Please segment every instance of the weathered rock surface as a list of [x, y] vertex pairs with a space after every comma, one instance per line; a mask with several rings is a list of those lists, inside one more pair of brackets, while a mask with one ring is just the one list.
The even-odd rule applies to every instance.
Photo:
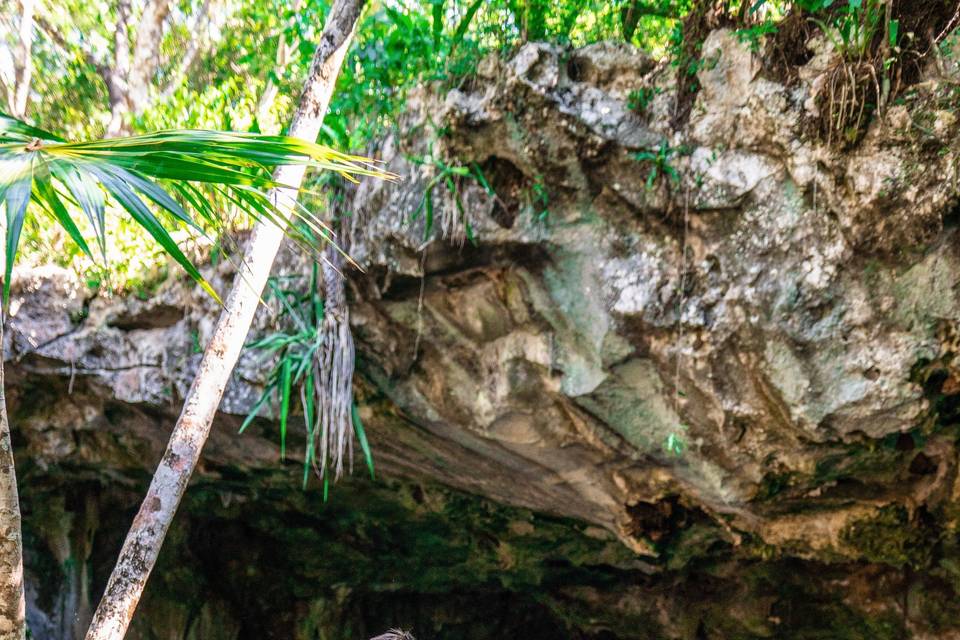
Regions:
[[[182, 527], [206, 537], [206, 547], [186, 532], [170, 553], [230, 576], [230, 586], [212, 584], [176, 628], [176, 637], [249, 637], [243, 618], [204, 636], [222, 601], [240, 612], [294, 600], [301, 609], [258, 637], [313, 637], [304, 624], [336, 626], [334, 611], [386, 605], [392, 588], [409, 593], [431, 624], [441, 615], [418, 599], [429, 593], [520, 593], [538, 603], [532, 623], [503, 614], [503, 634], [534, 624], [533, 637], [666, 638], [960, 638], [956, 435], [960, 388], [955, 356], [960, 263], [955, 213], [958, 149], [950, 93], [934, 79], [876, 121], [856, 149], [840, 152], [806, 133], [826, 47], [787, 85], [765, 74], [759, 60], [727, 31], [716, 31], [705, 41], [698, 99], [683, 131], [670, 129], [671, 73], [633, 50], [603, 44], [571, 52], [530, 43], [508, 61], [486, 60], [474, 81], [443, 95], [421, 93], [409, 101], [411, 136], [386, 142], [381, 154], [403, 182], [361, 184], [352, 201], [350, 252], [367, 273], [350, 273], [351, 317], [358, 349], [358, 404], [385, 484], [348, 483], [328, 529], [314, 495], [298, 493], [299, 470], [281, 468], [269, 419], [241, 437], [231, 433], [256, 399], [268, 365], [247, 352], [226, 398]], [[184, 283], [170, 283], [152, 300], [100, 300], [48, 271], [21, 273], [9, 332], [15, 421], [27, 479], [57, 476], [123, 487], [103, 489], [104, 503], [129, 512], [162, 444], [216, 317], [213, 303]], [[410, 221], [437, 169], [428, 156], [431, 151], [446, 162], [479, 167], [495, 195], [474, 179], [457, 177], [457, 193], [434, 189], [436, 224], [427, 234], [423, 217]], [[269, 582], [263, 565], [303, 557], [283, 570], [293, 577], [269, 596], [241, 598], [236, 591]], [[413, 558], [379, 583], [379, 559], [344, 562], [340, 555], [386, 553]], [[462, 557], [467, 575], [428, 579], [432, 558]], [[254, 539], [248, 559], [231, 558], [216, 532]], [[468, 617], [435, 637], [493, 637]], [[310, 544], [334, 544], [334, 567], [314, 567]], [[410, 549], [434, 525], [449, 528], [438, 547]], [[644, 86], [653, 97], [644, 114], [628, 108], [628, 94]], [[468, 533], [457, 532], [459, 513], [483, 505]], [[303, 258], [290, 254], [281, 269], [303, 276]], [[287, 517], [322, 533], [284, 532]], [[223, 284], [232, 275], [226, 262], [212, 275]], [[468, 223], [477, 244], [456, 242]], [[389, 622], [364, 610], [350, 620]]]

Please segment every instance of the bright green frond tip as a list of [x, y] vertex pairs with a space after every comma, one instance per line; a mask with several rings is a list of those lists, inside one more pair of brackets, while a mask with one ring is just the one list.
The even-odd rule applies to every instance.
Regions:
[[73, 216], [82, 214], [89, 223], [100, 256], [106, 260], [105, 203], [112, 201], [151, 236], [155, 242], [219, 303], [220, 298], [189, 258], [184, 254], [157, 212], [167, 213], [175, 223], [205, 235], [199, 220], [216, 229], [226, 217], [201, 190], [225, 195], [251, 217], [280, 225], [303, 244], [293, 221], [298, 220], [319, 229], [323, 222], [301, 206], [289, 212], [279, 209], [267, 190], [286, 186], [275, 181], [271, 172], [278, 166], [296, 164], [336, 172], [355, 182], [358, 176], [395, 177], [376, 168], [367, 158], [344, 154], [324, 146], [285, 136], [197, 130], [169, 130], [144, 135], [72, 143], [0, 112], [0, 198], [6, 213], [6, 262], [4, 266], [3, 304], [8, 305], [11, 275], [25, 218], [32, 211], [43, 211], [59, 224], [84, 252], [94, 257]]

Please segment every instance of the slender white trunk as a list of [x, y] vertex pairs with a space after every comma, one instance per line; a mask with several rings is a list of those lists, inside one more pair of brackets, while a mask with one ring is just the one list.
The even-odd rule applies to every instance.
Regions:
[[170, 11], [171, 5], [170, 0], [148, 0], [144, 6], [135, 35], [130, 67], [127, 78], [128, 96], [131, 110], [137, 115], [149, 104], [152, 76], [156, 71], [163, 34], [163, 24]]
[[3, 363], [2, 359], [3, 327], [0, 318], [0, 640], [22, 640], [25, 636], [25, 606], [23, 576], [21, 520], [10, 430], [3, 388]]
[[130, 69], [129, 23], [131, 11], [131, 0], [118, 0], [116, 7], [117, 19], [114, 29], [114, 58], [112, 67], [108, 66], [103, 67], [104, 78], [107, 86], [111, 109], [111, 119], [107, 128], [107, 136], [117, 136], [123, 131], [125, 124], [125, 116], [129, 110], [128, 89], [127, 79]]
[[27, 108], [33, 68], [32, 59], [32, 49], [34, 18], [34, 0], [21, 0], [21, 15], [19, 27], [19, 38], [16, 85], [14, 99], [14, 115], [21, 118], [25, 117]]
[[[157, 557], [164, 538], [199, 457], [224, 390], [248, 333], [263, 289], [284, 236], [284, 230], [264, 220], [256, 226], [237, 275], [180, 416], [144, 500], [128, 534], [115, 567], [87, 634], [87, 640], [120, 640], [125, 633]], [[316, 140], [340, 69], [365, 0], [336, 0], [327, 19], [289, 135], [312, 141]], [[289, 215], [305, 170], [301, 165], [278, 168], [276, 180], [294, 189], [274, 190], [271, 195], [281, 212]]]

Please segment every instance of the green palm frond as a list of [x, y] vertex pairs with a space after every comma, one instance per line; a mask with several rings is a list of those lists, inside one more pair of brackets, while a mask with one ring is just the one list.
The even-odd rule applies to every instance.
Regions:
[[[325, 311], [325, 302], [318, 287], [319, 269], [315, 264], [304, 294], [282, 281], [297, 280], [300, 276], [272, 277], [268, 280], [265, 298], [279, 303], [280, 310], [277, 316], [286, 327], [247, 343], [246, 348], [260, 351], [264, 360], [275, 359], [275, 363], [265, 382], [263, 391], [238, 430], [243, 433], [260, 413], [262, 408], [274, 399], [278, 407], [277, 416], [279, 424], [281, 459], [285, 458], [288, 426], [298, 394], [306, 432], [306, 443], [303, 466], [303, 487], [307, 486], [311, 469], [315, 470], [323, 481], [325, 502], [329, 491], [330, 470], [334, 468], [333, 456], [321, 446], [322, 437], [318, 440], [320, 431], [317, 427], [320, 409], [317, 394], [323, 378], [316, 366], [325, 340], [322, 330]], [[350, 401], [350, 424], [359, 444], [366, 467], [372, 479], [375, 475], [373, 455], [360, 414], [351, 396]], [[349, 462], [352, 470], [352, 454]]]
[[344, 154], [324, 146], [285, 136], [198, 130], [171, 130], [135, 136], [83, 142], [67, 142], [58, 136], [0, 113], [0, 201], [6, 205], [6, 259], [3, 284], [3, 303], [8, 303], [11, 274], [30, 201], [53, 218], [87, 255], [93, 255], [73, 216], [76, 211], [82, 212], [92, 229], [100, 255], [105, 259], [105, 207], [111, 198], [165, 250], [188, 274], [219, 302], [219, 296], [178, 246], [157, 211], [164, 211], [177, 223], [204, 235], [204, 228], [220, 228], [223, 216], [203, 189], [222, 196], [255, 219], [271, 221], [286, 229], [302, 246], [308, 240], [290, 218], [301, 221], [323, 238], [330, 239], [321, 220], [299, 205], [285, 217], [267, 194], [268, 189], [285, 186], [271, 176], [273, 168], [283, 165], [300, 165], [336, 172], [355, 182], [357, 176], [392, 177], [361, 157]]

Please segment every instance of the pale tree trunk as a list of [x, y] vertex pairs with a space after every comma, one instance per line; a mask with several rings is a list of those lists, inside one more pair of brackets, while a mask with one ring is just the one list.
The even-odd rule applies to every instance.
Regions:
[[3, 364], [2, 360], [3, 324], [0, 317], [0, 640], [22, 640], [25, 636], [25, 606], [23, 576], [21, 519], [11, 437], [3, 386]]
[[[284, 230], [269, 222], [263, 221], [256, 225], [232, 288], [169, 441], [147, 493], [129, 532], [87, 635], [87, 640], [119, 640], [125, 633], [157, 557], [164, 538], [210, 431], [211, 424], [250, 327], [263, 289], [284, 236]], [[316, 140], [341, 67], [365, 0], [336, 0], [327, 19], [289, 134], [312, 142]], [[275, 180], [291, 188], [272, 190], [271, 197], [283, 216], [291, 213], [305, 170], [304, 166], [284, 166], [275, 171]]]
[[107, 134], [111, 136], [119, 135], [124, 127], [126, 114], [129, 110], [127, 77], [130, 69], [130, 49], [128, 27], [131, 10], [131, 0], [118, 0], [116, 7], [117, 21], [114, 30], [114, 59], [112, 67], [102, 66], [98, 67], [107, 86], [111, 110], [111, 119], [107, 128]]
[[34, 0], [21, 0], [21, 14], [18, 32], [19, 36], [16, 76], [16, 83], [13, 108], [15, 117], [23, 118], [26, 114], [32, 78], [32, 49], [34, 18]]
[[159, 50], [163, 34], [163, 24], [170, 12], [170, 0], [149, 0], [143, 8], [138, 27], [133, 33], [133, 47], [131, 51], [130, 28], [132, 9], [131, 0], [117, 0], [117, 22], [114, 34], [114, 61], [111, 67], [101, 66], [100, 70], [107, 85], [111, 108], [111, 118], [106, 134], [113, 136], [129, 132], [129, 115], [141, 113], [150, 103], [150, 89], [152, 77], [156, 72], [160, 55]]
[[[11, 435], [4, 392], [3, 349], [3, 319], [0, 315], [0, 640], [22, 640], [26, 635], [21, 517]], [[26, 111], [32, 72], [31, 50], [33, 26], [33, 0], [22, 0], [19, 30], [19, 44], [16, 63], [12, 107], [15, 115], [23, 117]]]
[[[20, 640], [25, 638], [25, 599], [24, 595], [21, 518], [11, 436], [3, 386], [3, 320], [0, 316], [0, 640]], [[19, 30], [19, 45], [17, 54], [13, 100], [13, 113], [21, 118], [25, 114], [32, 73], [31, 49], [33, 26], [33, 0], [22, 0]]]
[[156, 71], [163, 31], [163, 24], [170, 10], [169, 0], [149, 0], [143, 8], [139, 25], [134, 33], [132, 52], [130, 46], [131, 0], [117, 0], [117, 24], [114, 37], [114, 63], [112, 67], [100, 69], [108, 86], [111, 108], [111, 118], [106, 134], [113, 136], [129, 132], [129, 116], [143, 111], [149, 103], [150, 81]]
[[133, 51], [128, 78], [129, 100], [132, 112], [138, 113], [149, 104], [151, 80], [157, 69], [160, 56], [160, 45], [163, 34], [163, 24], [170, 11], [170, 0], [151, 0], [145, 5], [135, 37], [135, 47]]

